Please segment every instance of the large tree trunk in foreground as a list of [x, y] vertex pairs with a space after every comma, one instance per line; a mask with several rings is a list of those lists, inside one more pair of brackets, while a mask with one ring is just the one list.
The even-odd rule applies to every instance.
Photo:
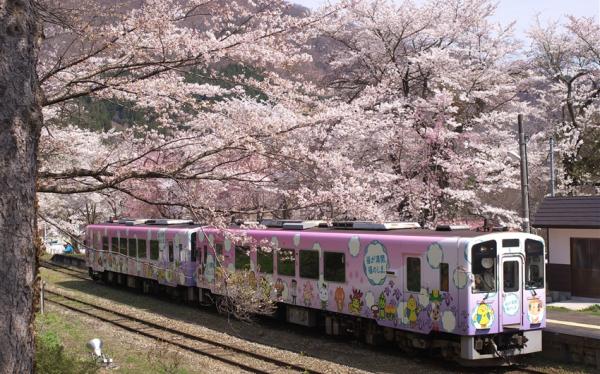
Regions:
[[36, 223], [35, 191], [37, 162], [36, 157], [39, 135], [42, 121], [40, 103], [41, 99], [36, 71], [37, 55], [41, 37], [41, 27], [35, 14], [33, 1], [23, 0], [0, 0], [0, 373], [29, 373], [34, 371], [34, 337], [33, 332], [34, 300], [37, 271], [37, 265], [35, 245], [37, 232]]

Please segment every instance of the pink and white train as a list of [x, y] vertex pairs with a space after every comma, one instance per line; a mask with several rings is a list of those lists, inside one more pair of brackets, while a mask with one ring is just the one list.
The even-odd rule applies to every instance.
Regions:
[[256, 243], [270, 242], [278, 251], [236, 245], [225, 237], [223, 230], [179, 220], [121, 220], [109, 223], [89, 225], [86, 230], [87, 262], [93, 278], [122, 284], [148, 292], [161, 288], [180, 295], [189, 301], [202, 301], [221, 294], [215, 256], [220, 256], [223, 267], [229, 271], [248, 270], [250, 285], [262, 277], [268, 281], [269, 291], [288, 321], [309, 326], [323, 325], [328, 335], [349, 334], [366, 337], [369, 342], [379, 340], [408, 349], [421, 348], [438, 349], [443, 356], [463, 362], [498, 363], [506, 358], [541, 350], [542, 330], [545, 326], [545, 259], [543, 238], [520, 232], [476, 232], [447, 226], [433, 230], [420, 229], [416, 223], [339, 222], [329, 227], [315, 221], [295, 221], [265, 220], [263, 229], [229, 228], [230, 233], [245, 234]]

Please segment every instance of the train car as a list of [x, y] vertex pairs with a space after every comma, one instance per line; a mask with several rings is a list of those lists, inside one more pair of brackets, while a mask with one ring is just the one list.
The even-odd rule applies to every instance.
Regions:
[[[230, 228], [225, 236], [223, 230], [194, 224], [190, 221], [158, 220], [125, 220], [88, 226], [86, 231], [88, 247], [87, 260], [92, 277], [117, 282], [149, 292], [158, 287], [183, 295], [185, 299], [194, 301], [221, 294], [218, 263], [229, 272], [247, 270], [249, 285], [264, 277], [270, 287], [269, 291], [288, 321], [308, 326], [323, 325], [327, 334], [338, 335], [349, 333], [365, 337], [370, 343], [379, 340], [408, 349], [423, 348], [438, 349], [443, 356], [467, 363], [497, 363], [508, 358], [541, 350], [542, 330], [545, 326], [545, 252], [543, 239], [535, 235], [518, 232], [477, 232], [445, 226], [435, 230], [425, 230], [412, 223], [341, 222], [328, 226], [312, 221], [264, 221], [265, 229]], [[236, 245], [230, 238], [243, 234], [255, 244], [251, 246]], [[260, 247], [260, 243], [266, 242], [279, 249], [274, 252]]]

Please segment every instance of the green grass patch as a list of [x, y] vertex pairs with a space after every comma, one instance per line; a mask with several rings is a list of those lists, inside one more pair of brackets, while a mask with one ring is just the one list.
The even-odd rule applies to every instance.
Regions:
[[155, 343], [151, 346], [142, 348], [131, 346], [110, 329], [101, 329], [70, 314], [66, 314], [47, 310], [45, 314], [36, 316], [36, 372], [46, 374], [69, 374], [73, 373], [90, 374], [98, 372], [101, 367], [92, 360], [90, 352], [86, 346], [87, 342], [93, 338], [100, 338], [103, 342], [103, 352], [109, 357], [113, 358], [115, 367], [109, 372], [133, 374], [161, 373], [176, 374], [183, 374], [198, 372], [187, 365], [185, 358], [182, 354], [170, 349], [165, 343]]
[[589, 313], [595, 315], [600, 315], [600, 304], [595, 304], [581, 310], [581, 312], [584, 312]]
[[82, 358], [70, 352], [66, 351], [57, 333], [47, 330], [36, 335], [36, 373], [45, 374], [92, 374], [98, 372], [100, 366], [89, 356]]
[[549, 311], [568, 312], [575, 312], [584, 313], [596, 316], [600, 316], [600, 304], [595, 304], [586, 308], [578, 310], [575, 310], [563, 307], [555, 306], [547, 306], [547, 310]]
[[563, 307], [551, 306], [547, 306], [547, 310], [550, 311], [570, 311], [570, 309]]

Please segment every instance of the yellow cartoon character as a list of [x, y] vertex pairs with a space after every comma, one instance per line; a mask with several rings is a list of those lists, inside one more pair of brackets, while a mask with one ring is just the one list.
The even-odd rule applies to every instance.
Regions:
[[405, 316], [408, 320], [411, 326], [413, 326], [416, 324], [418, 312], [418, 307], [416, 299], [411, 295], [410, 295], [405, 308]]
[[494, 321], [494, 312], [492, 308], [485, 303], [481, 302], [475, 310], [472, 316], [472, 322], [474, 326], [478, 329], [489, 329]]

